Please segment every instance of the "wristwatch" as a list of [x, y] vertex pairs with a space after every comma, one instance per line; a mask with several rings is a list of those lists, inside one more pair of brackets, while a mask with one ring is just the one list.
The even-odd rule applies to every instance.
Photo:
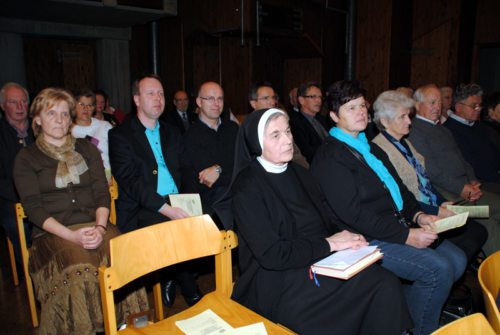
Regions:
[[216, 172], [220, 175], [222, 173], [222, 169], [220, 165], [216, 165], [215, 168]]

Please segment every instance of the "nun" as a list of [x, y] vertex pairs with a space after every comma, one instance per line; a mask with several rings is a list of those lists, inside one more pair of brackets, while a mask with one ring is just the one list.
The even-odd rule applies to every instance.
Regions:
[[344, 230], [340, 232], [332, 215], [325, 211], [322, 194], [307, 170], [292, 162], [293, 152], [293, 141], [287, 113], [273, 108], [256, 111], [249, 115], [239, 130], [236, 145], [234, 178], [231, 188], [231, 212], [234, 217], [226, 228], [232, 228], [238, 233], [240, 274], [235, 284], [232, 298], [256, 312], [301, 334], [400, 334], [411, 327], [411, 322], [399, 279], [375, 263], [347, 281], [324, 276], [314, 276], [309, 272], [310, 265], [336, 251], [348, 248], [359, 248], [368, 244], [364, 237]]

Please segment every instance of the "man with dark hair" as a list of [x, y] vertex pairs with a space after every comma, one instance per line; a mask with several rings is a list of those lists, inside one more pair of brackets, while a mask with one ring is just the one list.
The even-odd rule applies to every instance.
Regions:
[[[450, 130], [464, 157], [472, 166], [476, 175], [483, 184], [483, 189], [489, 189], [492, 191], [500, 193], [500, 152], [490, 139], [487, 128], [479, 121], [482, 107], [482, 98], [483, 92], [480, 86], [476, 84], [462, 84], [456, 87], [453, 97], [454, 112], [450, 116], [444, 126]], [[497, 185], [492, 185], [488, 183], [494, 183]]]
[[189, 193], [199, 193], [203, 203], [205, 211], [209, 214], [213, 214], [212, 206], [227, 190], [231, 181], [234, 162], [234, 148], [238, 126], [234, 121], [221, 119], [224, 103], [224, 92], [218, 83], [212, 82], [205, 82], [200, 87], [196, 101], [199, 111], [198, 117], [183, 136], [184, 144], [184, 150], [181, 155], [181, 164], [184, 192]]
[[180, 90], [175, 92], [173, 100], [174, 109], [162, 115], [162, 120], [177, 128], [183, 135], [187, 130], [190, 127], [197, 117], [195, 113], [194, 113], [188, 109], [189, 105], [189, 98], [187, 92]]
[[319, 114], [322, 107], [323, 97], [321, 89], [319, 85], [313, 82], [309, 82], [299, 86], [297, 94], [301, 112], [290, 115], [290, 124], [294, 139], [301, 152], [310, 164], [317, 149], [328, 135], [326, 122]]
[[[187, 218], [188, 214], [180, 208], [170, 206], [168, 199], [168, 194], [179, 193], [181, 182], [179, 155], [181, 151], [181, 140], [179, 132], [174, 128], [159, 119], [164, 110], [165, 101], [162, 83], [157, 75], [147, 75], [135, 80], [132, 89], [134, 102], [137, 108], [137, 115], [129, 118], [120, 125], [109, 132], [109, 144], [112, 173], [118, 183], [119, 191], [119, 197], [116, 204], [117, 218], [117, 226], [123, 233], [173, 219]], [[174, 276], [180, 284], [183, 294], [188, 305], [192, 305], [201, 299], [201, 294], [197, 287], [194, 274], [186, 270], [185, 265], [181, 264], [182, 268], [176, 267]], [[175, 297], [175, 284], [170, 278], [163, 283], [163, 293], [164, 303], [168, 306], [172, 305]]]
[[[271, 83], [267, 82], [261, 82], [263, 83], [258, 83], [252, 86], [249, 92], [249, 103], [254, 110], [258, 110], [268, 108], [277, 108], [279, 99], [273, 88]], [[296, 163], [301, 165], [306, 168], [309, 168], [309, 164], [303, 155], [298, 147], [294, 141], [293, 148], [294, 152], [292, 160]]]
[[[15, 256], [18, 269], [22, 269], [22, 264], [19, 241], [18, 231], [16, 221], [15, 204], [20, 201], [13, 180], [13, 170], [14, 160], [20, 149], [35, 141], [31, 125], [31, 121], [28, 117], [28, 110], [29, 96], [27, 90], [17, 83], [10, 82], [5, 84], [0, 90], [0, 105], [4, 113], [4, 117], [0, 119], [0, 146], [2, 150], [0, 157], [0, 221], [7, 235], [14, 247]], [[25, 224], [26, 238], [30, 241], [30, 232], [29, 225]], [[17, 273], [23, 273], [21, 270]]]

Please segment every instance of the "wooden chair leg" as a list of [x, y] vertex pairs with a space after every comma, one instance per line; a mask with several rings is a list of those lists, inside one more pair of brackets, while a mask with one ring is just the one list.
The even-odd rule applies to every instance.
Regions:
[[159, 282], [153, 286], [153, 297], [155, 309], [155, 315], [157, 319], [157, 321], [163, 320], [164, 316], [162, 297], [161, 287], [161, 283]]
[[9, 254], [10, 261], [12, 273], [13, 281], [15, 286], [18, 286], [19, 284], [19, 278], [17, 270], [17, 265], [16, 265], [14, 249], [13, 245], [9, 238], [7, 238], [7, 243]]

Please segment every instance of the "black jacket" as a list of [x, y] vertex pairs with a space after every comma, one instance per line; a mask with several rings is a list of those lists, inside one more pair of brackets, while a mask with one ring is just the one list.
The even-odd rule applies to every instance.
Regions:
[[[137, 116], [133, 116], [109, 131], [109, 153], [112, 173], [119, 186], [119, 197], [116, 204], [117, 216], [117, 225], [121, 232], [127, 232], [153, 224], [170, 220], [157, 212], [166, 201], [157, 193], [158, 171], [158, 165], [145, 133], [145, 128], [139, 120]], [[160, 120], [160, 133], [162, 150], [165, 162], [178, 188], [180, 188], [181, 180], [179, 157], [181, 146], [181, 138], [178, 130]]]

